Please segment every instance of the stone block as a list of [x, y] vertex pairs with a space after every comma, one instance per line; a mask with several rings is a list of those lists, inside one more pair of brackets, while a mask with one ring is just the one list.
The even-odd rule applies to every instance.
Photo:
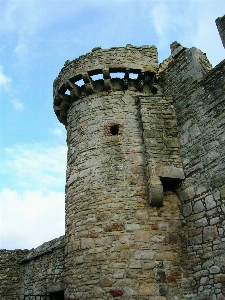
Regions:
[[193, 210], [196, 214], [197, 213], [201, 212], [205, 209], [203, 204], [202, 201], [197, 201], [193, 206]]
[[129, 296], [129, 297], [133, 296], [137, 296], [138, 294], [136, 290], [137, 289], [135, 289], [132, 287], [126, 286], [125, 288], [124, 286], [124, 291], [125, 295]]
[[155, 206], [159, 207], [163, 205], [163, 187], [159, 179], [155, 181], [151, 181], [149, 185], [149, 203], [151, 206]]
[[150, 240], [150, 233], [149, 231], [139, 230], [137, 231], [135, 231], [134, 234], [134, 240], [136, 241], [148, 243]]
[[86, 249], [93, 248], [95, 246], [94, 239], [92, 238], [81, 238], [81, 249]]
[[140, 225], [138, 224], [126, 224], [125, 227], [126, 231], [130, 232], [131, 231], [140, 230]]
[[131, 260], [129, 266], [130, 269], [142, 269], [142, 262], [140, 261], [135, 260]]
[[174, 259], [174, 253], [172, 252], [165, 252], [163, 253], [156, 253], [155, 256], [156, 260], [167, 261], [167, 260], [169, 261], [173, 261]]
[[149, 250], [143, 250], [141, 251], [136, 251], [134, 257], [135, 259], [140, 260], [150, 260], [154, 259], [155, 254], [154, 253], [153, 251]]
[[184, 177], [184, 172], [182, 168], [178, 168], [173, 166], [166, 166], [158, 165], [156, 168], [157, 175], [162, 178], [178, 179], [182, 180], [186, 177]]
[[210, 241], [217, 238], [218, 236], [217, 228], [214, 226], [208, 226], [204, 228], [203, 229], [203, 240], [204, 242], [209, 241]]
[[157, 288], [156, 284], [147, 282], [143, 282], [140, 284], [139, 291], [139, 296], [154, 296], [156, 294]]
[[192, 207], [191, 203], [186, 203], [188, 204], [184, 204], [182, 207], [182, 212], [184, 217], [187, 217], [191, 215], [192, 211]]
[[210, 195], [205, 198], [205, 203], [207, 210], [209, 210], [215, 207], [216, 205], [216, 203], [212, 195]]
[[180, 192], [179, 194], [179, 198], [182, 202], [187, 200], [191, 200], [195, 195], [194, 186], [190, 186]]

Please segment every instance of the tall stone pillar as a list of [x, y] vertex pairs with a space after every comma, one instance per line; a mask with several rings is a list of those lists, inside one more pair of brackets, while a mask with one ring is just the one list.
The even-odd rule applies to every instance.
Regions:
[[216, 19], [216, 22], [215, 20], [220, 36], [224, 47], [225, 49], [225, 15], [222, 17], [220, 17]]
[[[117, 298], [125, 299], [182, 299], [181, 280], [184, 274], [180, 263], [181, 255], [181, 238], [179, 234], [181, 225], [177, 198], [172, 189], [173, 184], [183, 178], [177, 135], [177, 130], [172, 98], [162, 94], [157, 77], [158, 66], [156, 48], [147, 46], [137, 47], [128, 44], [125, 48], [113, 48], [106, 50], [95, 48], [91, 52], [72, 61], [67, 61], [54, 83], [54, 110], [59, 120], [66, 126], [67, 132], [68, 154], [66, 192], [66, 239], [65, 262], [65, 299], [112, 299]], [[117, 77], [123, 73], [122, 78], [113, 78], [116, 72]]]

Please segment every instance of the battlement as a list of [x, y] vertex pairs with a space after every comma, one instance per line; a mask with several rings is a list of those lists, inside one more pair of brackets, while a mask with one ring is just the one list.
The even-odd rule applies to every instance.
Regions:
[[[67, 61], [58, 76], [54, 82], [54, 110], [60, 122], [66, 125], [66, 118], [68, 109], [72, 104], [75, 101], [92, 93], [97, 93], [110, 90], [124, 90], [128, 89], [133, 90], [143, 90], [155, 92], [153, 85], [154, 81], [154, 74], [156, 74], [158, 70], [158, 61], [157, 50], [155, 46], [146, 46], [136, 47], [128, 44], [126, 47], [115, 47], [108, 49], [94, 48], [91, 52], [72, 61]], [[122, 78], [111, 78], [117, 73], [123, 73]]]

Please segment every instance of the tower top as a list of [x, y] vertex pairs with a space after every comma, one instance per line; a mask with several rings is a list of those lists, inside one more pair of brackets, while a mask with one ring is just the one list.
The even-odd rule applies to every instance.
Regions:
[[[146, 74], [155, 74], [158, 70], [158, 54], [155, 46], [149, 46], [145, 45], [140, 47], [136, 47], [129, 44], [125, 47], [115, 47], [108, 49], [103, 49], [100, 47], [96, 47], [89, 53], [71, 61], [67, 61], [54, 82], [53, 88], [54, 100], [54, 110], [60, 122], [66, 125], [66, 118], [68, 109], [74, 101], [88, 94], [109, 90], [121, 89], [117, 86], [124, 83], [129, 80], [129, 74], [133, 73], [138, 75], [138, 79], [145, 78]], [[111, 78], [110, 73], [124, 73], [124, 79], [119, 82]], [[103, 80], [93, 80], [91, 76], [96, 75], [102, 76]], [[83, 85], [79, 86], [76, 82], [83, 80]]]
[[217, 27], [222, 41], [222, 42], [225, 49], [225, 15], [222, 17], [218, 17], [215, 22], [216, 22]]

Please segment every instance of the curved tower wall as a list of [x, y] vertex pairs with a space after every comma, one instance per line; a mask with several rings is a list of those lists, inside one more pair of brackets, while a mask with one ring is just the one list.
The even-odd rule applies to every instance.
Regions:
[[[158, 68], [156, 48], [145, 46], [137, 48], [129, 45], [125, 48], [113, 48], [108, 50], [96, 49], [87, 55], [66, 64], [54, 83], [54, 107], [59, 120], [65, 124], [67, 129], [68, 156], [66, 194], [66, 242], [65, 265], [65, 299], [111, 299], [116, 296], [125, 299], [144, 299], [158, 296], [162, 299], [174, 299], [174, 295], [181, 298], [181, 279], [183, 275], [180, 261], [181, 257], [180, 220], [177, 199], [171, 188], [171, 180], [184, 179], [178, 150], [179, 148], [174, 110], [171, 97], [164, 97], [157, 82], [156, 73]], [[111, 78], [114, 72], [124, 72], [124, 78]], [[101, 74], [103, 79], [93, 80], [92, 75]], [[81, 78], [85, 84], [80, 87], [75, 83]], [[132, 79], [131, 73], [136, 74], [138, 78]]]

